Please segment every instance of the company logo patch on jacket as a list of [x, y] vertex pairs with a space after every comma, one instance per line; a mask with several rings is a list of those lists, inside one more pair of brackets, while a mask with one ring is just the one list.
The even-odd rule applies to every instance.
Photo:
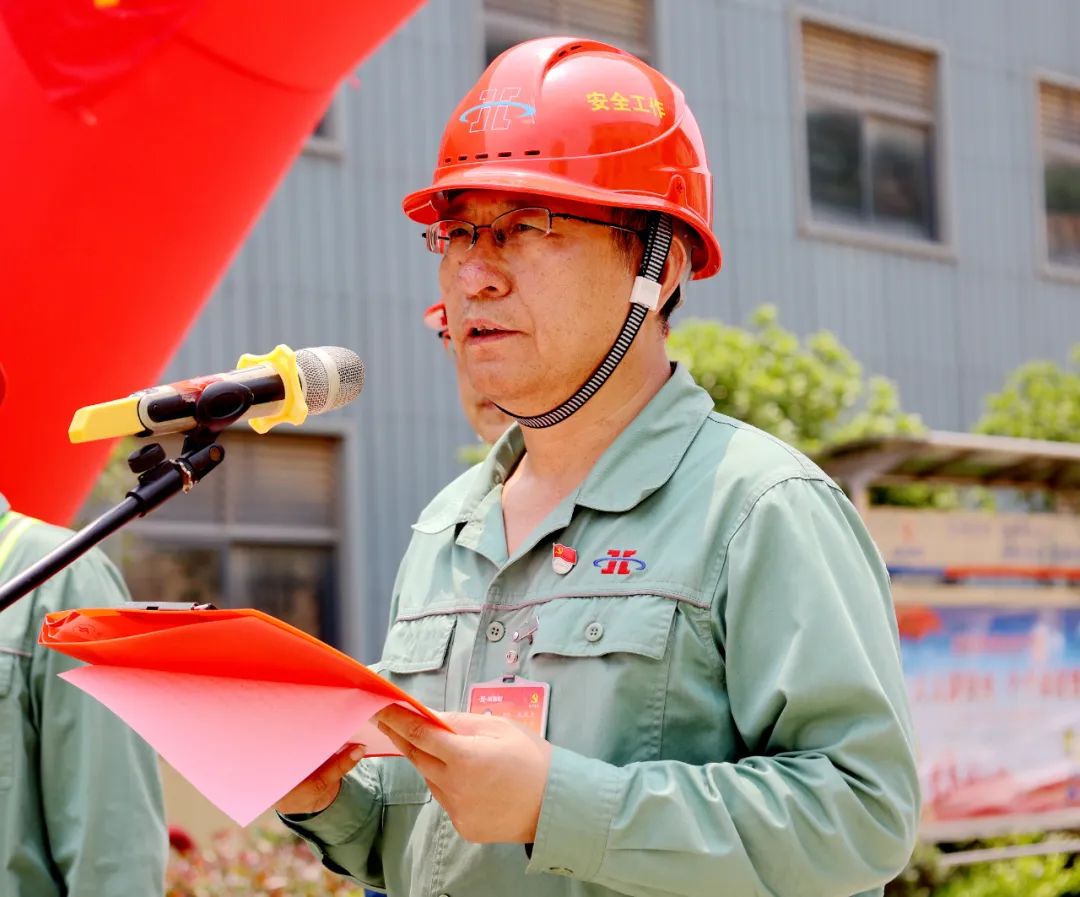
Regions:
[[636, 557], [637, 550], [608, 549], [606, 557], [601, 557], [593, 560], [593, 566], [599, 568], [602, 575], [627, 575], [634, 572], [643, 572], [648, 565], [641, 559]]

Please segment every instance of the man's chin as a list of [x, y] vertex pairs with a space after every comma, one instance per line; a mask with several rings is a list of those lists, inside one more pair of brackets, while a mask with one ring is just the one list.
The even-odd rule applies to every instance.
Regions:
[[543, 414], [551, 409], [551, 405], [540, 406], [546, 399], [537, 397], [538, 391], [535, 383], [519, 381], [492, 369], [479, 367], [468, 370], [469, 379], [474, 391], [486, 400], [485, 404], [491, 406], [495, 413], [500, 413], [498, 407], [509, 409], [516, 415], [524, 417]]
[[468, 379], [478, 400], [477, 405], [478, 409], [488, 406], [514, 407], [515, 401], [521, 401], [522, 392], [510, 378], [488, 367], [479, 367], [468, 370]]

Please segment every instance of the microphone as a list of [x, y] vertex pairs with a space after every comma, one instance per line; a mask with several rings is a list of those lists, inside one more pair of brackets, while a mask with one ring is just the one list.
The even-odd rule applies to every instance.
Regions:
[[215, 412], [210, 420], [227, 419], [231, 410], [239, 410], [238, 395], [246, 401], [250, 390], [250, 407], [235, 420], [246, 421], [257, 433], [264, 433], [279, 422], [301, 423], [309, 416], [340, 408], [357, 397], [364, 385], [364, 366], [358, 355], [349, 349], [331, 346], [293, 350], [281, 344], [270, 353], [260, 356], [244, 354], [233, 371], [194, 378], [138, 391], [128, 397], [77, 409], [69, 428], [69, 441], [77, 443], [126, 435], [146, 436], [188, 432], [208, 423], [203, 419], [207, 405]]

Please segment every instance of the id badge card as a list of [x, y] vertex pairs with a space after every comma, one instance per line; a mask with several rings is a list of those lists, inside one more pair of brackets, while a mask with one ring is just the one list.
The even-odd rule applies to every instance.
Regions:
[[474, 684], [469, 688], [468, 712], [505, 717], [522, 724], [545, 738], [550, 692], [549, 683], [533, 681], [508, 676], [493, 681]]

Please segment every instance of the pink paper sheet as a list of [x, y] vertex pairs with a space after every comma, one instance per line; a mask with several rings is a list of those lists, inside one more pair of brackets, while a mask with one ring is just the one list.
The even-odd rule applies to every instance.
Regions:
[[369, 756], [399, 753], [369, 719], [394, 700], [354, 688], [297, 684], [100, 665], [80, 667], [60, 676], [103, 703], [135, 730], [206, 797], [241, 826], [245, 827], [350, 740], [364, 741]]

